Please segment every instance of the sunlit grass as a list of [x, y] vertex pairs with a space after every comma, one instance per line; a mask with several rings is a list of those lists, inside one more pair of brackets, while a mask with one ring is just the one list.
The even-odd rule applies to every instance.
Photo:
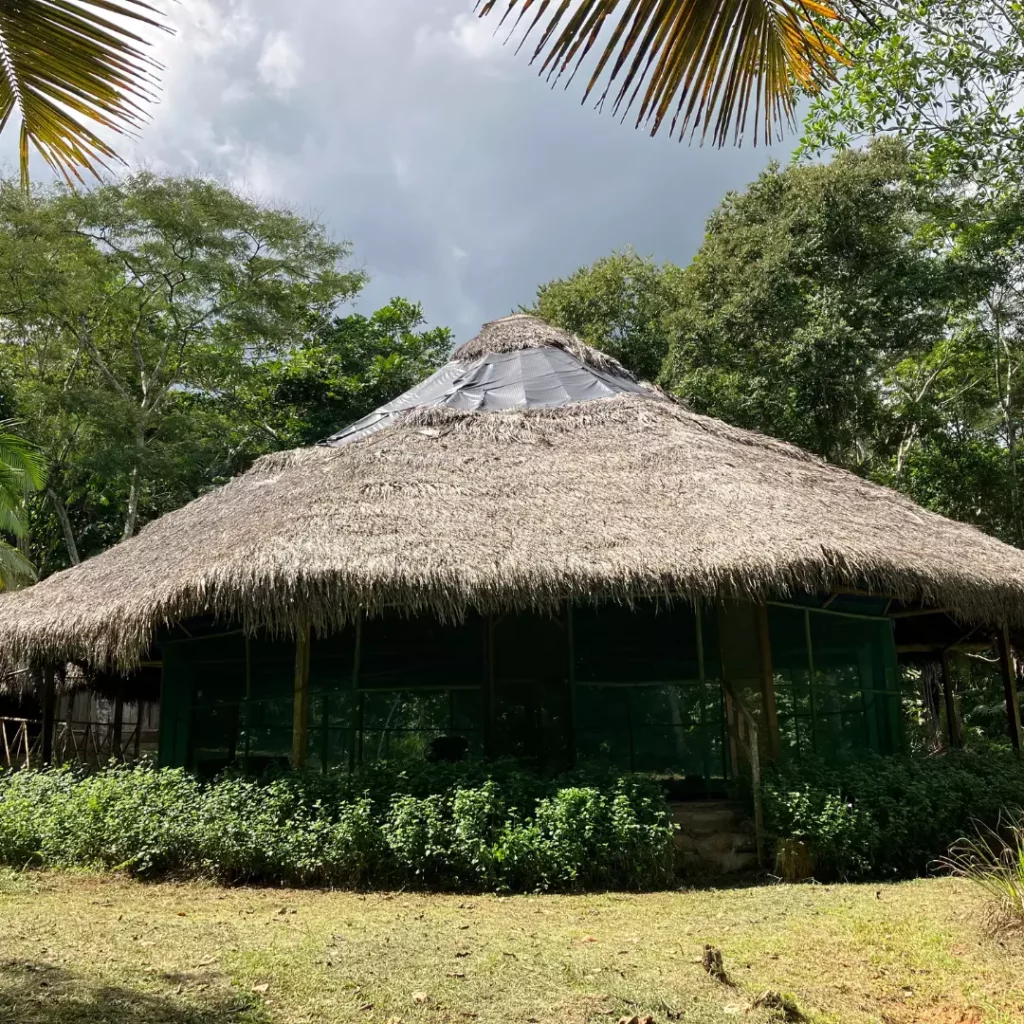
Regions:
[[[1024, 943], [985, 929], [986, 894], [959, 879], [941, 878], [891, 885], [771, 886], [640, 894], [504, 897], [220, 888], [212, 885], [141, 884], [109, 876], [42, 873], [0, 880], [0, 1024], [339, 1024], [345, 1022], [424, 1024], [527, 1024], [616, 1024], [620, 1017], [651, 1014], [658, 1024], [673, 1020], [702, 1024], [778, 1019], [778, 1011], [752, 1006], [767, 989], [786, 995], [809, 1020], [825, 1024], [1010, 1024], [1024, 1019]], [[700, 963], [705, 942], [721, 950], [730, 985], [711, 980]]]

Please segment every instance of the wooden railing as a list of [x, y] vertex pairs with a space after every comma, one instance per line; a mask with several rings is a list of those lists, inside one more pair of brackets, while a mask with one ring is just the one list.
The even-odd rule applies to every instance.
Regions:
[[[137, 720], [118, 743], [113, 722], [71, 721], [55, 722], [52, 749], [52, 763], [58, 765], [72, 762], [93, 765], [105, 764], [110, 760], [139, 755], [142, 739], [142, 720]], [[19, 767], [29, 768], [41, 766], [43, 759], [43, 724], [39, 720], [11, 717], [0, 717], [0, 767], [14, 768]]]
[[763, 864], [763, 812], [759, 736], [758, 723], [729, 682], [723, 680], [726, 719], [729, 737], [731, 761], [734, 769], [737, 773], [741, 770], [741, 762], [745, 763], [748, 770], [753, 801], [755, 836], [758, 864]]

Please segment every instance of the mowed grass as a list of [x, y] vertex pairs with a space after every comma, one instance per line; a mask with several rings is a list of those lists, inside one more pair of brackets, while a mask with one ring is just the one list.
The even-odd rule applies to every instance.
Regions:
[[[28, 873], [0, 876], [0, 1021], [4, 1024], [273, 1024], [499, 1022], [614, 1022], [633, 1014], [708, 1024], [773, 1019], [750, 1004], [767, 988], [787, 994], [810, 1021], [957, 1024], [1024, 1021], [1024, 944], [987, 930], [984, 900], [967, 884], [946, 878], [883, 886], [774, 886], [632, 895], [498, 897], [220, 888], [201, 884], [142, 884], [108, 876]], [[707, 977], [700, 963], [704, 943], [720, 947], [731, 985]]]

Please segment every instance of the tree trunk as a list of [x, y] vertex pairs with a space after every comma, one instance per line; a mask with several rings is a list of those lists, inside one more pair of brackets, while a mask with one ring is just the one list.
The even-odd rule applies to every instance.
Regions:
[[132, 471], [128, 499], [126, 516], [122, 539], [127, 539], [133, 536], [137, 525], [141, 483], [140, 478], [140, 469], [145, 443], [145, 435], [142, 425], [137, 423], [135, 437], [135, 449], [136, 453], [135, 464]]
[[942, 733], [940, 713], [940, 689], [942, 678], [942, 660], [930, 660], [923, 665], [921, 671], [921, 693], [924, 724], [929, 736], [929, 745], [934, 749], [942, 749], [944, 745]]
[[47, 493], [60, 522], [69, 559], [72, 565], [77, 565], [81, 561], [70, 520], [65, 506], [62, 500], [53, 488], [48, 488]]

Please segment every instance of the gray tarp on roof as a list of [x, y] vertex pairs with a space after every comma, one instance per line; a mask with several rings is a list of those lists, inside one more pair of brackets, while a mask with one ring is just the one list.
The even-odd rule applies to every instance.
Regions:
[[657, 399], [660, 395], [626, 376], [611, 373], [582, 362], [568, 351], [553, 345], [507, 352], [491, 352], [471, 360], [453, 360], [411, 390], [326, 439], [323, 444], [337, 446], [362, 438], [393, 423], [400, 415], [414, 408], [436, 406], [472, 412], [490, 412], [518, 408], [549, 408], [626, 394], [632, 394]]

